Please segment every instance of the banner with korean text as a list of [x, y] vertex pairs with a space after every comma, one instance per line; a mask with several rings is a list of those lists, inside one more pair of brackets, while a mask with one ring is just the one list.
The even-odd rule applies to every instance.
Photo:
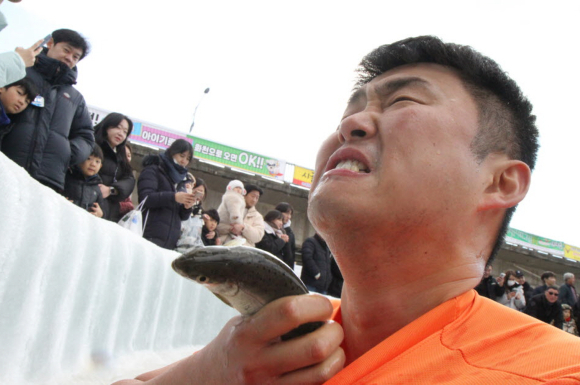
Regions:
[[192, 137], [194, 142], [194, 157], [218, 163], [250, 172], [274, 178], [280, 180], [284, 180], [284, 174], [286, 166], [285, 161], [245, 151], [196, 137]]
[[294, 166], [294, 170], [293, 183], [294, 184], [307, 188], [311, 188], [314, 172], [314, 171], [309, 169], [297, 166]]
[[567, 258], [572, 259], [578, 261], [580, 261], [580, 247], [573, 246], [571, 245], [565, 244], [564, 249], [564, 256]]
[[518, 230], [509, 227], [506, 237], [506, 241], [512, 243], [559, 256], [564, 256], [564, 244], [563, 242], [541, 237]]

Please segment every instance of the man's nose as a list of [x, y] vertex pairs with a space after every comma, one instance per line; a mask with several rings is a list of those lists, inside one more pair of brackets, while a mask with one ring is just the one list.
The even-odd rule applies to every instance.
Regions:
[[377, 125], [375, 113], [365, 110], [349, 116], [342, 120], [338, 129], [339, 141], [341, 143], [369, 138], [375, 135], [377, 131]]

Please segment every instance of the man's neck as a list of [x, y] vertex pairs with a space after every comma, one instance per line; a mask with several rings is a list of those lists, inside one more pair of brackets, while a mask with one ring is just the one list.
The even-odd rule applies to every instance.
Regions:
[[[345, 348], [348, 364], [399, 330], [439, 305], [472, 289], [481, 281], [485, 261], [474, 255], [469, 258], [469, 250], [449, 247], [445, 250], [409, 250], [397, 250], [396, 255], [389, 255], [389, 248], [384, 245], [376, 251], [381, 254], [382, 258], [373, 255], [372, 249], [359, 248], [355, 260], [347, 260], [346, 263], [369, 263], [370, 268], [360, 274], [351, 266], [344, 269], [345, 281], [343, 289], [341, 307], [343, 326], [345, 334]], [[348, 256], [340, 253], [336, 258], [344, 264]], [[454, 259], [453, 255], [460, 255]]]

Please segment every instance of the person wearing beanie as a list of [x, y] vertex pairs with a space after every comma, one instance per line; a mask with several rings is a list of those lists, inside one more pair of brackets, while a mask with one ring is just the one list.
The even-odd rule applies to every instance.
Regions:
[[[245, 205], [245, 200], [244, 198], [246, 191], [242, 182], [238, 180], [231, 180], [227, 186], [226, 191], [222, 197], [222, 201], [218, 209], [218, 214], [220, 218], [227, 219], [228, 223], [232, 225], [237, 224], [243, 224], [243, 217]], [[229, 232], [228, 232], [222, 240], [223, 244], [233, 240], [242, 239], [244, 238], [237, 235]]]
[[566, 304], [562, 304], [563, 318], [564, 318], [563, 325], [563, 330], [576, 336], [579, 336], [579, 333], [578, 328], [576, 322], [572, 316], [572, 308], [570, 305]]

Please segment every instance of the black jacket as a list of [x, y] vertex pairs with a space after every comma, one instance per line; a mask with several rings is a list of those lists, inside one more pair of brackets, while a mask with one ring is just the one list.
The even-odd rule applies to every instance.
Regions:
[[161, 247], [168, 249], [175, 249], [178, 240], [180, 236], [182, 220], [187, 220], [192, 213], [192, 209], [185, 209], [183, 205], [176, 202], [175, 197], [176, 189], [168, 174], [166, 167], [158, 155], [150, 155], [144, 158], [143, 165], [144, 167], [138, 179], [138, 198], [141, 203], [146, 197], [147, 199], [144, 204], [143, 219], [145, 224], [143, 237], [147, 239]]
[[542, 321], [551, 324], [560, 329], [562, 329], [563, 321], [563, 313], [560, 300], [558, 300], [554, 303], [550, 303], [546, 298], [544, 293], [542, 293], [532, 297], [529, 304], [526, 305], [525, 313]]
[[105, 205], [107, 206], [108, 214], [106, 218], [117, 223], [121, 218], [119, 203], [131, 195], [135, 186], [135, 178], [131, 172], [122, 173], [120, 162], [116, 153], [107, 142], [101, 145], [104, 157], [102, 167], [99, 173], [103, 181], [102, 183], [107, 186], [114, 186], [118, 191], [118, 195], [111, 195], [105, 199]]
[[574, 293], [575, 289], [575, 287], [573, 292], [572, 290], [572, 286], [565, 283], [559, 288], [559, 299], [561, 303], [570, 305], [572, 307], [576, 304], [577, 300], [577, 299]]
[[30, 105], [23, 112], [13, 116], [9, 131], [2, 140], [2, 152], [16, 163], [26, 169], [32, 177], [45, 184], [59, 190], [64, 188], [65, 176], [69, 167], [80, 163], [87, 159], [94, 145], [93, 125], [83, 97], [73, 86], [76, 82], [76, 67], [72, 70], [65, 64], [42, 53], [37, 58], [34, 66], [27, 69], [27, 74], [37, 86], [44, 101], [44, 108]]
[[474, 288], [478, 293], [480, 295], [494, 300], [498, 297], [502, 296], [504, 292], [504, 288], [497, 283], [496, 279], [491, 276], [487, 278], [482, 278], [481, 282]]
[[284, 227], [284, 230], [289, 237], [289, 241], [285, 243], [285, 245], [282, 251], [282, 260], [292, 269], [294, 269], [295, 261], [295, 250], [296, 252], [295, 236], [291, 227]]
[[[303, 267], [301, 273], [301, 279], [305, 284], [316, 288], [316, 291], [322, 293], [327, 291], [332, 281], [331, 264], [331, 253], [326, 243], [319, 236], [315, 235], [314, 237], [309, 237], [303, 242], [302, 249], [302, 259]], [[320, 277], [318, 279], [314, 278], [320, 273]]]
[[255, 247], [266, 251], [274, 255], [283, 261], [284, 259], [283, 251], [287, 243], [281, 238], [276, 234], [272, 231], [271, 226], [265, 226], [265, 230], [264, 235], [260, 241], [254, 245]]
[[72, 200], [74, 204], [90, 212], [94, 203], [97, 202], [103, 211], [103, 217], [105, 217], [107, 213], [104, 207], [104, 201], [98, 184], [102, 182], [98, 174], [87, 179], [78, 168], [77, 166], [73, 166], [66, 174], [64, 190], [63, 194], [67, 199]]
[[202, 228], [202, 235], [201, 239], [204, 245], [207, 246], [214, 246], [216, 245], [216, 241], [219, 237], [219, 233], [216, 228], [214, 231], [215, 232], [215, 236], [211, 239], [207, 239], [207, 234], [210, 232], [208, 228], [204, 225]]

